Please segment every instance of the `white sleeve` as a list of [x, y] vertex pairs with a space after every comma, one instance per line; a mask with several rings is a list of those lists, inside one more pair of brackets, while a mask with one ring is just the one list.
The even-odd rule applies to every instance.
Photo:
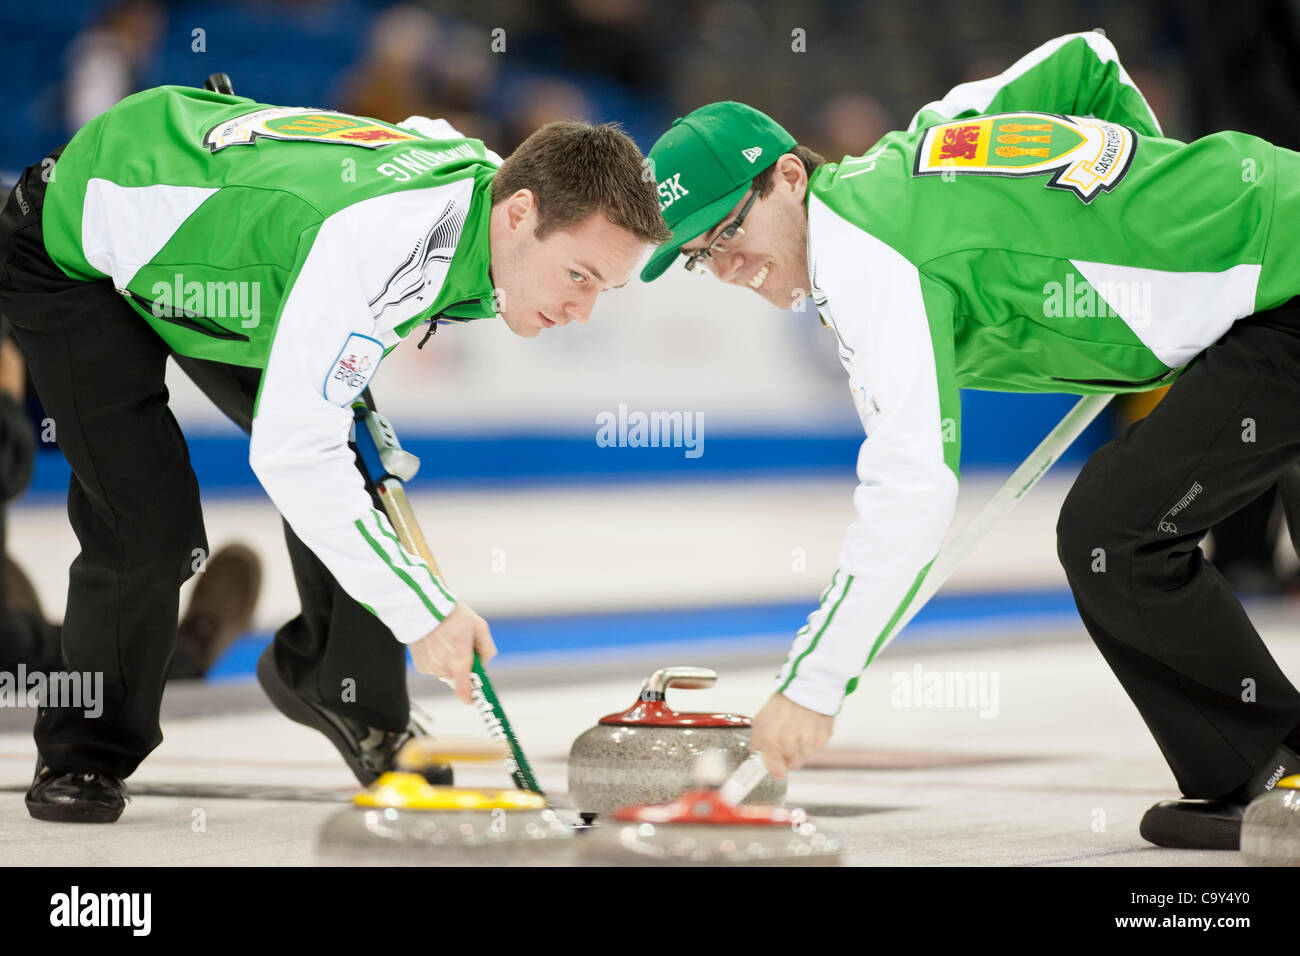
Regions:
[[[467, 138], [464, 134], [455, 129], [447, 120], [441, 118], [435, 119], [414, 114], [396, 125], [431, 140], [462, 139]], [[499, 167], [503, 161], [502, 157], [494, 151], [485, 147], [485, 157]]]
[[1158, 119], [1123, 65], [1112, 42], [1101, 33], [1091, 31], [1055, 37], [1028, 53], [995, 77], [958, 84], [940, 100], [925, 105], [912, 119], [908, 131], [950, 120], [989, 113], [1024, 111], [1041, 111], [1074, 115], [1090, 115], [1134, 127], [1140, 134], [1163, 136]]
[[[420, 557], [403, 550], [386, 516], [374, 508], [347, 442], [353, 418], [350, 405], [371, 379], [385, 351], [363, 281], [365, 239], [344, 214], [323, 222], [283, 305], [261, 385], [251, 431], [250, 465], [270, 498], [304, 544], [325, 564], [346, 592], [377, 615], [403, 644], [427, 635], [451, 610], [456, 601]], [[373, 268], [387, 268], [389, 264], [371, 260]]]
[[922, 579], [938, 551], [952, 519], [958, 494], [959, 417], [957, 389], [949, 362], [938, 363], [918, 271], [896, 251], [838, 216], [815, 197], [810, 200], [810, 230], [823, 254], [817, 256], [813, 283], [827, 296], [823, 312], [835, 328], [854, 399], [866, 433], [857, 464], [859, 484], [854, 493], [856, 519], [846, 532], [837, 570], [818, 607], [798, 633], [778, 678], [777, 689], [793, 702], [822, 714], [836, 714], [884, 635]]

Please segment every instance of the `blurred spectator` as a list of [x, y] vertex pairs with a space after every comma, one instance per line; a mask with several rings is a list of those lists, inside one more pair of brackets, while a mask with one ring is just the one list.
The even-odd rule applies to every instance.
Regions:
[[517, 105], [506, 119], [506, 127], [502, 138], [503, 156], [515, 149], [527, 136], [546, 123], [561, 120], [579, 120], [592, 121], [594, 112], [591, 102], [577, 85], [569, 81], [555, 78], [535, 77], [523, 82], [516, 94]]
[[844, 156], [859, 156], [865, 153], [884, 135], [899, 126], [881, 102], [869, 93], [841, 93], [828, 99], [815, 116], [812, 135], [807, 138], [806, 145], [823, 155], [830, 162], [839, 162]]
[[[1111, 0], [1023, 6], [999, 0], [828, 0], [794, 7], [779, 0], [548, 0], [528, 5], [509, 0], [248, 0], [236, 4], [215, 0], [119, 0], [73, 37], [65, 9], [39, 4], [12, 20], [0, 8], [0, 34], [22, 25], [25, 52], [65, 61], [61, 106], [13, 62], [7, 88], [17, 91], [10, 134], [0, 145], [0, 164], [19, 169], [55, 142], [42, 117], [65, 114], [71, 131], [128, 93], [159, 79], [196, 83], [213, 69], [245, 70], [247, 94], [270, 102], [310, 102], [397, 122], [411, 114], [439, 116], [504, 153], [521, 138], [523, 119], [503, 138], [501, 124], [515, 103], [515, 86], [533, 76], [578, 84], [587, 102], [582, 115], [622, 119], [630, 130], [652, 130], [711, 99], [739, 98], [777, 115], [810, 118], [795, 134], [833, 155], [863, 151], [877, 138], [864, 130], [880, 126], [856, 93], [884, 103], [894, 127], [960, 79], [992, 75], [1047, 37], [1098, 25], [1108, 27], [1130, 63], [1148, 63], [1148, 71], [1136, 76], [1172, 135], [1179, 135], [1172, 84], [1182, 13], [1169, 5]], [[1255, 30], [1260, 17], [1235, 9], [1223, 35], [1240, 40], [1238, 57], [1261, 56], [1277, 77], [1300, 62], [1283, 47], [1284, 38]], [[208, 52], [189, 52], [187, 44], [161, 44], [169, 18], [212, 24]], [[367, 51], [349, 65], [352, 45], [331, 35], [335, 20], [346, 25], [347, 36], [368, 35]], [[834, 120], [814, 117], [827, 97], [845, 97]], [[306, 70], [313, 82], [275, 80]], [[1284, 7], [1284, 0], [1263, 0], [1262, 10]], [[540, 109], [542, 116], [573, 113], [568, 109]], [[807, 34], [797, 51], [794, 30]]]
[[122, 0], [109, 8], [100, 20], [73, 39], [67, 54], [68, 69], [65, 90], [65, 117], [70, 129], [74, 131], [130, 94], [141, 88], [140, 78], [156, 46], [165, 26], [165, 14], [161, 6], [153, 0]]
[[441, 116], [442, 103], [438, 99], [438, 59], [442, 53], [443, 31], [434, 15], [419, 7], [404, 5], [391, 8], [378, 16], [371, 27], [366, 57], [348, 73], [344, 81], [341, 108], [350, 112], [395, 123], [411, 115]]
[[491, 51], [491, 41], [488, 31], [478, 26], [456, 21], [447, 26], [445, 51], [441, 59], [440, 92], [449, 113], [449, 117], [474, 115], [473, 123], [493, 123], [492, 119], [482, 116], [482, 104], [498, 80], [500, 57]]
[[[14, 673], [19, 665], [46, 672], [62, 670], [61, 628], [47, 620], [35, 589], [19, 564], [8, 555], [5, 547], [4, 504], [21, 494], [32, 479], [36, 440], [33, 425], [23, 405], [26, 382], [24, 360], [8, 333], [7, 322], [0, 318], [0, 553], [3, 557], [3, 572], [0, 576], [0, 671]], [[224, 650], [248, 628], [260, 592], [261, 566], [256, 554], [243, 545], [233, 544], [219, 550], [206, 562], [178, 628], [177, 644], [168, 677], [172, 680], [202, 678]]]
[[386, 10], [374, 20], [365, 57], [344, 75], [336, 107], [344, 111], [398, 123], [412, 114], [445, 119], [464, 134], [484, 140], [492, 148], [498, 149], [498, 125], [480, 113], [479, 104], [496, 80], [496, 65], [491, 52], [488, 32], [465, 24], [444, 25], [430, 12], [414, 5], [400, 5]]
[[21, 493], [30, 482], [33, 474], [35, 447], [34, 429], [23, 405], [25, 374], [22, 357], [9, 335], [6, 321], [0, 317], [0, 555], [4, 555], [3, 573], [0, 577], [0, 668], [13, 672], [12, 665], [22, 661], [33, 667], [47, 667], [57, 662], [57, 632], [41, 617], [32, 585], [20, 568], [5, 555], [5, 520], [3, 504]]

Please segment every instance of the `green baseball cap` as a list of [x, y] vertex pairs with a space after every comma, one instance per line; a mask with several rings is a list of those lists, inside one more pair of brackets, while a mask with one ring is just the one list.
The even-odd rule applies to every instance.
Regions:
[[749, 188], [754, 177], [796, 146], [795, 138], [767, 115], [741, 103], [727, 101], [708, 104], [677, 120], [652, 148], [647, 159], [656, 178], [661, 211], [672, 237], [655, 250], [641, 274], [642, 281], [651, 281], [665, 272], [682, 246], [717, 226]]

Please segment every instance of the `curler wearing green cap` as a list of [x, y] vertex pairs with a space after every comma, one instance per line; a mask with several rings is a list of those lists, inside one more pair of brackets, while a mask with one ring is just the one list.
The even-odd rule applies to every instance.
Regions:
[[647, 157], [657, 181], [661, 212], [673, 236], [656, 250], [640, 275], [647, 282], [663, 274], [679, 256], [687, 270], [700, 275], [710, 271], [727, 282], [750, 286], [779, 307], [790, 308], [807, 296], [806, 211], [803, 207], [809, 174], [824, 162], [820, 156], [797, 144], [793, 136], [764, 113], [738, 102], [717, 102], [679, 118], [658, 141]]
[[[756, 109], [718, 102], [680, 119], [652, 149], [661, 212], [673, 234], [642, 274], [653, 279], [683, 252], [691, 267], [807, 314], [802, 289], [832, 333], [863, 431], [852, 521], [822, 602], [795, 636], [770, 698], [754, 718], [751, 743], [775, 777], [797, 768], [828, 740], [845, 697], [945, 568], [937, 560], [956, 509], [962, 441], [962, 389], [1105, 395], [1171, 386], [1152, 413], [1093, 454], [1062, 504], [1055, 546], [1083, 623], [1151, 731], [1183, 794], [1148, 809], [1137, 832], [1165, 848], [1237, 849], [1247, 806], [1300, 764], [1300, 694], [1271, 658], [1229, 584], [1197, 546], [1208, 529], [1283, 479], [1285, 501], [1300, 463], [1300, 153], [1239, 132], [1217, 132], [1187, 144], [1168, 137], [1106, 36], [1093, 32], [1058, 37], [1025, 54], [996, 77], [961, 84], [859, 154], [809, 169], [790, 135]], [[1259, 682], [1247, 700], [1240, 695], [1240, 674]]]

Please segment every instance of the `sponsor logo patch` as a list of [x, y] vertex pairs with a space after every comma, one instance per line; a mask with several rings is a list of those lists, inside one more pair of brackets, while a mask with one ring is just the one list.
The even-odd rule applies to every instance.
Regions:
[[260, 137], [286, 141], [305, 141], [359, 146], [374, 149], [394, 143], [416, 140], [420, 137], [373, 120], [332, 111], [293, 107], [277, 107], [259, 110], [233, 118], [215, 126], [206, 133], [202, 143], [213, 153], [232, 145], [245, 145], [253, 143]]
[[1094, 118], [1038, 113], [1003, 113], [930, 127], [922, 138], [915, 155], [914, 176], [954, 174], [1009, 176], [1034, 176], [1050, 174], [1046, 187], [1072, 191], [1086, 204], [1100, 193], [1113, 189], [1127, 173], [1138, 145], [1135, 132], [1127, 127]]
[[742, 154], [752, 165], [762, 153], [762, 147], [752, 147], [742, 151]]
[[869, 431], [872, 420], [881, 414], [881, 406], [879, 400], [866, 383], [862, 382], [857, 376], [851, 373], [850, 378], [850, 386], [856, 410], [865, 430]]
[[1192, 486], [1176, 505], [1167, 512], [1159, 522], [1158, 527], [1160, 531], [1174, 534], [1178, 533], [1178, 525], [1172, 520], [1182, 512], [1185, 511], [1204, 489], [1197, 480]]
[[331, 403], [342, 406], [348, 405], [360, 395], [373, 376], [384, 354], [384, 345], [377, 340], [354, 332], [349, 336], [326, 377], [323, 390], [324, 397]]

